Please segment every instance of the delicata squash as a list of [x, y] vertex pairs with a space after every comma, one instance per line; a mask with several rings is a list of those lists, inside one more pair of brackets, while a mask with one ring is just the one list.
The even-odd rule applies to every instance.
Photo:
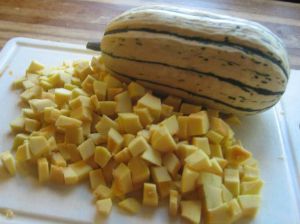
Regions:
[[200, 103], [227, 113], [233, 113], [241, 115], [249, 115], [264, 111], [276, 104], [285, 90], [289, 76], [289, 65], [285, 49], [280, 39], [268, 29], [257, 23], [232, 17], [220, 15], [202, 11], [197, 11], [167, 6], [146, 6], [133, 9], [125, 12], [113, 20], [106, 28], [101, 44], [101, 49], [105, 65], [114, 75], [139, 82], [145, 86], [160, 92], [179, 96], [192, 103]]

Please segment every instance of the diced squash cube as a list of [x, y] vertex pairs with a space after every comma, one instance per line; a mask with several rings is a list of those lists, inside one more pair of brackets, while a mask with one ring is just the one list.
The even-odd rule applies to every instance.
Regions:
[[120, 87], [122, 88], [107, 88], [107, 97], [106, 95], [107, 100], [111, 101], [114, 100], [115, 100], [115, 96], [123, 92], [124, 92], [124, 88]]
[[228, 202], [227, 203], [229, 210], [231, 221], [234, 222], [241, 218], [242, 214], [242, 210], [239, 204], [237, 199], [235, 198], [233, 199]]
[[46, 107], [44, 110], [44, 120], [49, 123], [55, 123], [57, 119], [58, 119], [61, 114], [61, 111], [53, 107]]
[[125, 199], [118, 203], [119, 207], [123, 209], [132, 214], [138, 213], [140, 211], [141, 207], [140, 203], [135, 199], [133, 198], [129, 198]]
[[223, 169], [228, 165], [228, 161], [227, 160], [223, 158], [215, 157], [216, 160], [219, 164], [222, 169]]
[[173, 113], [173, 109], [174, 111], [173, 107], [165, 104], [161, 104], [161, 119], [167, 118], [171, 116]]
[[178, 116], [177, 120], [178, 120], [179, 129], [178, 130], [177, 135], [179, 139], [183, 139], [184, 140], [188, 138], [188, 125], [189, 117], [185, 116]]
[[224, 169], [224, 184], [228, 189], [235, 197], [239, 195], [240, 191], [240, 187], [239, 170], [237, 169], [228, 168]]
[[96, 146], [95, 151], [94, 157], [94, 161], [101, 167], [102, 167], [102, 168], [106, 166], [106, 165], [109, 161], [112, 156], [110, 152], [106, 147], [100, 146]]
[[210, 166], [210, 161], [208, 156], [201, 150], [197, 150], [185, 158], [185, 163], [192, 169], [196, 171], [199, 171], [208, 170]]
[[134, 107], [133, 109], [134, 113], [138, 115], [140, 121], [144, 128], [145, 127], [148, 125], [153, 124], [151, 123], [155, 120], [154, 119], [150, 112], [147, 108]]
[[219, 176], [212, 173], [206, 172], [200, 172], [199, 177], [197, 181], [197, 185], [199, 186], [204, 185], [209, 185], [217, 187], [221, 187], [222, 183], [222, 177]]
[[24, 127], [25, 131], [30, 132], [30, 133], [36, 131], [40, 128], [41, 125], [40, 122], [34, 119], [26, 118], [24, 118]]
[[230, 163], [235, 164], [237, 165], [242, 163], [248, 159], [252, 156], [251, 152], [248, 151], [241, 146], [239, 145], [234, 145], [228, 148], [227, 147], [225, 154], [226, 158]]
[[195, 136], [202, 135], [206, 134], [209, 128], [209, 122], [208, 118], [207, 113], [206, 111], [201, 111], [201, 112], [190, 114], [188, 118], [188, 136]]
[[55, 102], [58, 106], [62, 107], [64, 105], [71, 99], [72, 93], [71, 91], [64, 88], [57, 88], [54, 90], [55, 98]]
[[181, 216], [191, 222], [191, 223], [198, 224], [201, 222], [201, 202], [199, 201], [193, 200], [190, 200], [186, 201], [182, 201], [180, 202], [181, 212]]
[[92, 68], [91, 70], [90, 64], [88, 60], [79, 60], [74, 62], [73, 61], [73, 66], [75, 71], [74, 72], [76, 77], [80, 78], [80, 80], [84, 80], [87, 75], [92, 73]]
[[210, 144], [211, 154], [210, 156], [212, 157], [223, 158], [223, 153], [222, 148], [220, 144]]
[[118, 116], [119, 116], [119, 120], [120, 124], [126, 133], [132, 134], [136, 134], [138, 131], [142, 130], [142, 126], [140, 120], [139, 121], [139, 116], [133, 113], [119, 113]]
[[71, 78], [71, 84], [76, 85], [74, 86], [80, 87], [81, 85], [81, 80], [78, 78], [74, 76]]
[[[64, 88], [71, 91], [71, 97], [72, 95], [72, 90], [76, 88], [77, 88], [77, 86], [73, 84], [69, 83], [68, 83], [64, 85]], [[52, 85], [50, 83], [48, 84]], [[51, 88], [53, 86], [49, 87]]]
[[148, 142], [150, 139], [150, 135], [151, 137], [150, 131], [146, 129], [143, 129], [137, 133], [137, 136], [141, 136], [144, 137]]
[[0, 157], [4, 166], [8, 172], [11, 176], [15, 175], [16, 170], [15, 161], [13, 155], [8, 151], [6, 151], [0, 155]]
[[111, 128], [108, 133], [107, 142], [107, 148], [109, 149], [112, 154], [116, 154], [121, 149], [123, 142], [123, 136], [117, 131], [113, 128]]
[[94, 197], [98, 198], [99, 199], [111, 198], [112, 196], [112, 190], [108, 187], [102, 184], [100, 184], [100, 186], [99, 184], [93, 192]]
[[211, 153], [211, 151], [208, 139], [207, 137], [193, 137], [192, 140], [192, 144], [204, 151], [209, 157]]
[[84, 179], [88, 177], [89, 175], [89, 173], [92, 169], [93, 168], [84, 161], [83, 160], [70, 164], [70, 167], [74, 170], [78, 177], [78, 179], [79, 181]]
[[162, 183], [157, 183], [157, 186], [160, 197], [163, 198], [168, 197], [170, 193], [171, 187], [171, 183], [173, 182], [160, 182]]
[[66, 128], [65, 131], [65, 141], [66, 143], [75, 144], [77, 145], [82, 143], [84, 140], [83, 131], [82, 127], [77, 127], [79, 128]]
[[176, 155], [173, 153], [167, 153], [163, 156], [162, 161], [162, 163], [166, 168], [173, 178], [175, 178], [176, 177], [181, 166], [180, 162]]
[[26, 71], [28, 73], [34, 73], [43, 69], [44, 69], [44, 65], [35, 60], [33, 60], [29, 66]]
[[128, 86], [128, 91], [130, 98], [134, 101], [136, 101], [146, 94], [146, 91], [144, 87], [139, 84], [135, 82], [130, 82], [130, 84]]
[[157, 192], [156, 185], [151, 183], [144, 183], [143, 192], [143, 205], [154, 206], [154, 207], [158, 206], [158, 201], [159, 201]]
[[49, 145], [47, 139], [43, 136], [32, 136], [30, 137], [29, 138], [29, 144], [30, 150], [33, 155], [34, 156], [38, 157], [49, 152]]
[[259, 178], [259, 169], [257, 167], [253, 167], [245, 165], [244, 167], [243, 165], [243, 172], [242, 179], [240, 180], [245, 181], [250, 181], [255, 180]]
[[111, 211], [112, 207], [112, 200], [109, 198], [105, 198], [107, 199], [102, 199], [97, 201], [96, 204], [98, 212], [102, 214], [103, 215], [107, 216]]
[[16, 161], [21, 162], [23, 162], [29, 160], [31, 157], [31, 155], [28, 141], [26, 139], [23, 144], [19, 146], [16, 152], [16, 157], [15, 155]]
[[74, 184], [76, 184], [77, 183], [79, 179], [77, 174], [69, 165], [68, 167], [64, 167], [63, 172], [64, 176], [64, 180], [65, 184], [69, 185]]
[[212, 223], [231, 223], [231, 216], [228, 204], [226, 203], [224, 203], [218, 206], [208, 210], [207, 213], [207, 221], [209, 224]]
[[193, 170], [188, 167], [189, 166], [184, 166], [184, 167], [181, 180], [181, 192], [184, 193], [190, 192], [195, 190], [196, 188], [196, 186], [197, 180], [199, 176], [199, 172]]
[[201, 106], [199, 106], [192, 104], [186, 103], [182, 103], [180, 108], [180, 112], [184, 114], [182, 115], [188, 115], [194, 113], [200, 112], [201, 110]]
[[91, 104], [91, 109], [97, 112], [99, 111], [99, 101], [96, 95], [92, 95], [90, 98]]
[[65, 167], [67, 166], [66, 160], [63, 157], [60, 152], [53, 152], [51, 155], [51, 163], [58, 166]]
[[150, 176], [150, 172], [148, 167], [146, 163], [142, 158], [138, 157], [134, 157], [130, 159], [128, 163], [128, 168], [129, 168], [131, 172], [131, 176], [133, 185], [134, 185], [148, 181]]
[[101, 119], [96, 125], [96, 130], [100, 133], [104, 135], [107, 135], [109, 130], [111, 129], [109, 128], [115, 128], [113, 129], [118, 130], [118, 126], [117, 122], [116, 122], [105, 115], [103, 115]]
[[48, 76], [48, 81], [51, 85], [51, 86], [56, 88], [61, 87], [63, 87], [65, 83], [60, 74], [50, 74], [52, 75]]
[[91, 133], [91, 122], [86, 121], [82, 123], [82, 125], [83, 133], [84, 137], [88, 137]]
[[221, 166], [219, 164], [217, 160], [217, 158], [212, 158], [210, 161], [210, 166], [208, 170], [206, 170], [217, 175], [221, 175], [219, 176], [223, 175], [223, 170]]
[[146, 93], [143, 97], [138, 100], [137, 105], [139, 107], [144, 107], [148, 108], [150, 112], [154, 119], [154, 120], [158, 120], [160, 118], [161, 110], [161, 102], [160, 98], [154, 96], [149, 93]]
[[244, 167], [245, 166], [255, 167], [258, 168], [259, 164], [257, 160], [252, 157], [250, 158], [244, 162], [243, 163]]
[[140, 136], [138, 136], [129, 143], [128, 148], [128, 149], [133, 157], [137, 156], [146, 151], [151, 147], [145, 139], [144, 137]]
[[161, 155], [158, 151], [155, 150], [151, 147], [150, 147], [146, 149], [141, 156], [141, 158], [142, 158], [148, 162], [154, 165], [160, 166], [162, 164], [162, 160]]
[[178, 143], [177, 146], [177, 148], [175, 152], [176, 154], [182, 162], [190, 155], [199, 150], [196, 146], [183, 143]]
[[97, 81], [97, 80], [93, 82], [93, 90], [97, 97], [99, 101], [102, 101], [106, 99], [107, 87], [107, 83], [101, 81]]
[[203, 189], [205, 201], [205, 205], [207, 210], [213, 209], [218, 207], [219, 206], [223, 204], [222, 191], [223, 190], [219, 187], [207, 184], [205, 184], [204, 186], [203, 184]]
[[113, 181], [111, 187], [111, 189], [113, 197], [120, 199], [123, 199], [125, 197], [125, 193], [120, 189], [116, 182], [117, 181]]
[[28, 135], [20, 133], [16, 135], [13, 141], [12, 151], [13, 150], [19, 149], [17, 148], [24, 143], [24, 141], [28, 139]]
[[117, 103], [114, 101], [101, 101], [100, 103], [99, 101], [98, 107], [99, 105], [99, 109], [101, 113], [101, 114], [105, 115], [109, 117], [114, 117], [116, 115], [116, 111]]
[[72, 118], [62, 115], [60, 115], [56, 121], [55, 126], [59, 128], [77, 128], [81, 126], [82, 125], [82, 121], [78, 120], [79, 119]]
[[233, 199], [233, 195], [232, 194], [224, 184], [221, 185], [222, 191], [222, 197], [224, 202], [228, 202]]
[[124, 140], [123, 145], [127, 147], [132, 140], [136, 138], [135, 137], [133, 134], [124, 134], [123, 136]]
[[132, 157], [130, 152], [128, 148], [129, 147], [125, 147], [125, 148], [115, 154], [114, 155], [114, 160], [119, 163], [123, 163], [121, 162], [127, 163]]
[[160, 152], [171, 152], [175, 150], [176, 148], [176, 144], [173, 138], [168, 129], [164, 126], [161, 126], [154, 130], [151, 136], [151, 144], [153, 148], [154, 149]]
[[100, 133], [93, 133], [88, 136], [88, 137], [92, 139], [95, 145], [99, 145], [103, 144], [107, 142], [107, 136]]
[[94, 155], [95, 147], [95, 145], [92, 139], [88, 138], [90, 139], [88, 139], [79, 145], [78, 148], [77, 148], [80, 153], [82, 159], [85, 160]]
[[[79, 95], [79, 96], [69, 101], [69, 105], [71, 109], [74, 109], [80, 107], [90, 108], [91, 106], [91, 99], [88, 97], [84, 95]], [[75, 91], [74, 89], [73, 92]]]
[[25, 122], [24, 117], [18, 117], [11, 122], [10, 123], [10, 127], [13, 132], [20, 132], [24, 131]]
[[242, 211], [244, 217], [251, 217], [255, 215], [257, 211], [260, 206], [260, 201], [261, 199], [259, 195], [239, 195], [238, 197], [238, 201], [241, 207]]
[[119, 94], [115, 96], [116, 106], [116, 111], [117, 113], [121, 113], [132, 112], [132, 105], [130, 97], [128, 93], [128, 91], [123, 91], [125, 92], [119, 93]]
[[[72, 104], [73, 100], [78, 98], [79, 97], [87, 97], [88, 95], [85, 91], [79, 88], [74, 88], [72, 91], [72, 99], [69, 103], [72, 109], [73, 105]], [[80, 82], [79, 82], [80, 84], [79, 85], [82, 83]]]
[[105, 179], [107, 183], [107, 184], [111, 184], [113, 179], [113, 169], [120, 163], [118, 163], [114, 160], [111, 159], [107, 164], [102, 170], [103, 170], [103, 174]]
[[92, 120], [92, 114], [90, 109], [86, 107], [80, 107], [82, 106], [75, 108], [71, 110], [70, 117], [80, 120], [84, 122], [91, 122]]
[[88, 94], [92, 95], [94, 92], [93, 84], [96, 80], [93, 76], [89, 75], [87, 75], [83, 81], [81, 85], [82, 89], [86, 91]]
[[215, 117], [211, 117], [210, 120], [210, 124], [211, 130], [212, 130], [218, 133], [218, 134], [224, 136], [222, 137], [227, 137], [229, 133], [228, 126], [221, 118]]
[[124, 194], [128, 193], [128, 192], [132, 191], [132, 181], [130, 169], [124, 163], [120, 163], [113, 171], [113, 175], [117, 188]]
[[55, 183], [60, 184], [64, 184], [64, 168], [62, 167], [51, 164], [50, 169], [50, 180], [54, 182]]
[[106, 185], [106, 182], [103, 175], [102, 169], [96, 169], [89, 172], [89, 174], [90, 186], [92, 190], [96, 189], [100, 184], [102, 185]]
[[178, 192], [179, 191], [174, 190], [170, 190], [169, 205], [169, 214], [173, 216], [176, 216], [178, 212], [180, 200], [180, 196]]
[[39, 158], [37, 162], [38, 166], [38, 179], [40, 183], [46, 182], [49, 178], [50, 174], [49, 176], [49, 164], [46, 158], [44, 157], [40, 158]]
[[45, 108], [50, 107], [56, 107], [56, 105], [52, 100], [46, 99], [31, 99], [33, 100], [29, 100], [29, 103], [31, 107], [34, 111], [38, 113], [43, 112], [44, 112]]
[[171, 135], [173, 135], [177, 133], [179, 129], [179, 127], [177, 119], [175, 115], [172, 116], [167, 118], [160, 123], [160, 124], [165, 126], [168, 130]]
[[39, 119], [41, 116], [41, 114], [37, 112], [36, 112], [31, 108], [24, 108], [23, 107], [22, 112], [23, 117], [34, 119]]
[[23, 101], [27, 101], [31, 99], [40, 97], [42, 93], [42, 88], [39, 86], [34, 86], [30, 88], [25, 90], [20, 96]]
[[224, 136], [223, 136], [217, 132], [213, 130], [209, 130], [206, 135], [206, 136], [209, 140], [211, 142], [215, 144], [217, 144], [221, 143], [221, 142], [224, 138]]
[[25, 81], [25, 77], [20, 77], [22, 78], [18, 78], [13, 81], [12, 87], [15, 89], [22, 89], [23, 87], [23, 81]]
[[123, 87], [122, 83], [116, 78], [110, 75], [108, 75], [104, 77], [104, 81], [107, 85], [108, 88], [114, 88]]
[[245, 195], [255, 194], [259, 194], [261, 189], [263, 186], [263, 181], [259, 179], [258, 179], [250, 181], [242, 182], [241, 182], [240, 186], [240, 190], [241, 190], [240, 194]]
[[158, 184], [158, 183], [169, 182], [172, 180], [166, 168], [164, 167], [151, 167], [151, 176], [154, 181], [154, 182]]

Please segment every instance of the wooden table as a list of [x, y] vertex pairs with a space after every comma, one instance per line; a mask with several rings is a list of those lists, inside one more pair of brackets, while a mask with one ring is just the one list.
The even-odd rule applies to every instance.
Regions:
[[113, 17], [130, 8], [145, 4], [162, 3], [208, 10], [214, 12], [236, 16], [257, 21], [265, 25], [282, 38], [289, 52], [290, 61], [292, 69], [300, 69], [300, 4], [267, 0], [182, 0], [111, 0], [0, 0], [0, 49], [10, 38], [17, 37], [26, 37], [58, 41], [84, 44], [89, 40], [100, 40], [106, 25]]

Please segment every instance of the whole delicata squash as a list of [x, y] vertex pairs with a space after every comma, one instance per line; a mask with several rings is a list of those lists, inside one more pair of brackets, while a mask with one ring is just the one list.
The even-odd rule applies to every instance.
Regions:
[[227, 113], [233, 113], [241, 115], [249, 115], [264, 111], [276, 104], [285, 90], [289, 75], [289, 66], [286, 51], [280, 39], [268, 29], [257, 23], [232, 17], [205, 12], [166, 6], [147, 6], [133, 9], [126, 12], [117, 17], [107, 26], [101, 44], [101, 48], [105, 66], [115, 75], [139, 82], [148, 87], [160, 92], [179, 96], [192, 103], [200, 103]]

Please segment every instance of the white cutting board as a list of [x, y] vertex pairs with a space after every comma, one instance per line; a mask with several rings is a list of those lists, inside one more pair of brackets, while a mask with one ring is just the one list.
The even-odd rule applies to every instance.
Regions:
[[[262, 206], [255, 218], [249, 221], [244, 221], [239, 223], [272, 224], [300, 224], [299, 170], [300, 154], [296, 149], [300, 147], [299, 119], [300, 103], [297, 93], [300, 86], [300, 75], [292, 74], [287, 93], [276, 107], [258, 115], [243, 118], [240, 127], [235, 128], [237, 135], [242, 141], [246, 148], [252, 151], [255, 158], [259, 159], [261, 170], [261, 175], [265, 183], [262, 193]], [[139, 214], [135, 216], [127, 215], [114, 206], [111, 215], [105, 219], [96, 214], [88, 184], [71, 187], [67, 186], [39, 185], [35, 178], [29, 175], [19, 175], [11, 179], [4, 171], [0, 164], [0, 210], [8, 208], [12, 210], [15, 215], [11, 220], [0, 214], [0, 223], [40, 224], [51, 223], [106, 223], [179, 223], [184, 221], [180, 218], [170, 219], [167, 214], [167, 208], [164, 204], [158, 209], [145, 209]], [[12, 137], [9, 133], [9, 122], [21, 113], [18, 104], [19, 92], [11, 90], [10, 86], [14, 79], [23, 75], [26, 68], [33, 59], [35, 59], [48, 66], [60, 65], [63, 60], [89, 58], [95, 53], [88, 50], [83, 46], [21, 38], [14, 38], [7, 43], [0, 54], [0, 151], [11, 149]]]

